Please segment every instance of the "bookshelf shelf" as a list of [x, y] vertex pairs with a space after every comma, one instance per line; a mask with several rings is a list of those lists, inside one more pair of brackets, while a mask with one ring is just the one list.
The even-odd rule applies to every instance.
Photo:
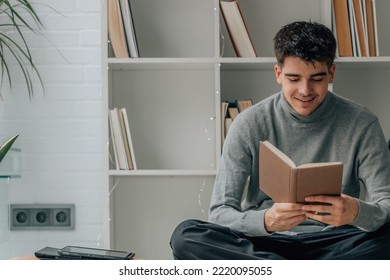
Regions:
[[203, 170], [160, 170], [162, 169], [150, 170], [145, 169], [141, 170], [110, 170], [109, 173], [110, 176], [214, 176], [216, 175], [216, 171], [215, 169]]
[[[205, 219], [209, 197], [202, 205], [206, 204], [204, 211], [200, 211], [198, 197], [207, 190], [210, 197], [221, 152], [221, 101], [250, 98], [255, 103], [279, 91], [280, 87], [276, 82], [273, 68], [276, 61], [273, 55], [272, 39], [281, 26], [296, 20], [306, 20], [317, 21], [332, 27], [332, 0], [272, 0], [239, 0], [258, 57], [249, 58], [236, 56], [219, 7], [219, 0], [130, 0], [140, 56], [139, 58], [115, 58], [107, 41], [107, 9], [102, 13], [103, 113], [107, 113], [108, 108], [126, 107], [133, 140], [138, 170], [115, 170], [108, 154], [103, 160], [107, 167], [107, 193], [115, 185], [115, 190], [110, 196], [110, 222], [107, 226], [113, 248], [133, 247], [140, 258], [171, 258], [168, 242], [173, 229], [179, 221], [189, 217]], [[390, 104], [387, 81], [390, 74], [390, 36], [387, 29], [390, 21], [386, 13], [390, 8], [390, 0], [376, 0], [379, 49], [380, 57], [336, 57], [336, 77], [331, 89], [335, 92], [361, 103], [377, 114], [384, 128], [385, 136], [390, 137], [390, 114], [385, 104]], [[161, 239], [155, 241], [152, 247], [141, 240], [153, 240], [154, 237], [144, 238], [148, 232], [161, 232]], [[157, 195], [165, 198], [164, 209], [154, 209], [149, 201], [155, 201]], [[110, 141], [108, 120], [104, 125], [104, 150]], [[145, 218], [153, 224], [165, 219], [162, 227], [145, 226]], [[141, 207], [142, 215], [137, 216], [138, 209], [134, 209], [133, 204]], [[129, 213], [132, 218], [124, 221], [120, 218]], [[183, 190], [194, 195], [177, 195]], [[174, 206], [185, 204], [184, 209]], [[104, 0], [104, 8], [109, 0]], [[140, 197], [147, 200], [139, 202]]]
[[166, 69], [214, 69], [215, 60], [210, 58], [135, 58], [137, 59], [129, 58], [110, 58], [108, 60], [109, 70], [140, 70], [153, 69], [157, 70]]
[[388, 56], [383, 56], [379, 57], [349, 57], [337, 58], [335, 61], [339, 68], [343, 68], [362, 69], [367, 68], [365, 69], [376, 68], [389, 68], [390, 66], [390, 57]]
[[266, 57], [259, 57], [255, 58], [223, 58], [220, 60], [220, 64], [221, 70], [267, 70], [272, 69], [276, 62], [276, 58]]

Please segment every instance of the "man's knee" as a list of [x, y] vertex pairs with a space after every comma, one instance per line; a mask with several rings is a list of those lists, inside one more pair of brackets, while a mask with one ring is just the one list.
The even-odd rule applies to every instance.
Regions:
[[190, 219], [191, 220], [186, 220], [182, 222], [177, 226], [173, 232], [171, 237], [170, 244], [175, 259], [179, 259], [183, 257], [186, 253], [186, 252], [191, 251], [192, 246], [195, 246], [193, 241], [194, 237], [193, 231], [201, 221]]

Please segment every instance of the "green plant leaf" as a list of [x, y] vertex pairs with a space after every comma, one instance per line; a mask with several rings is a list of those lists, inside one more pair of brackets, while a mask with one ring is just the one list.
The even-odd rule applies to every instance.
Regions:
[[[0, 24], [0, 28], [5, 28], [9, 30], [11, 28], [15, 30], [16, 37], [20, 39], [22, 43], [17, 43], [16, 40], [11, 39], [5, 32], [0, 29], [0, 60], [1, 68], [0, 89], [2, 88], [5, 76], [9, 83], [10, 87], [12, 87], [12, 78], [10, 73], [9, 64], [12, 57], [16, 60], [18, 68], [22, 73], [24, 78], [30, 99], [33, 97], [34, 93], [33, 74], [37, 77], [43, 89], [43, 83], [38, 70], [34, 62], [28, 45], [23, 32], [26, 29], [35, 33], [40, 34], [40, 29], [43, 25], [39, 17], [28, 0], [0, 0], [0, 15], [5, 16], [5, 20]], [[32, 23], [29, 23], [29, 19], [33, 19]], [[10, 54], [10, 57], [6, 56]]]
[[0, 164], [1, 162], [12, 146], [15, 141], [18, 137], [19, 136], [18, 134], [12, 137], [7, 141], [0, 147]]

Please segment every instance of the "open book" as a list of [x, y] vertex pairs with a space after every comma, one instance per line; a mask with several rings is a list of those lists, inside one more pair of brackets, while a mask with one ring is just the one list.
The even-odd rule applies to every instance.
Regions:
[[313, 195], [340, 195], [341, 191], [343, 170], [343, 164], [339, 162], [310, 163], [301, 165], [297, 167], [290, 158], [278, 149], [268, 141], [260, 142], [259, 157], [259, 165], [260, 189], [269, 196], [276, 202], [303, 203], [306, 196]]
[[4, 158], [5, 156], [12, 146], [15, 141], [19, 135], [15, 135], [6, 141], [0, 148], [0, 163]]

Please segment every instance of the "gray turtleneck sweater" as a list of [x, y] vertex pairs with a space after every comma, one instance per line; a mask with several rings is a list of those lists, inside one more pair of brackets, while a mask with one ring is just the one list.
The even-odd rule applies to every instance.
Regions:
[[[344, 163], [342, 192], [358, 199], [359, 211], [353, 225], [367, 231], [374, 231], [390, 220], [390, 159], [385, 138], [377, 118], [365, 108], [330, 91], [322, 104], [310, 116], [300, 116], [289, 106], [281, 91], [256, 104], [238, 115], [230, 128], [224, 144], [222, 155], [215, 182], [209, 213], [209, 221], [229, 227], [250, 236], [268, 235], [264, 227], [264, 215], [266, 210], [272, 206], [273, 201], [259, 189], [259, 141], [268, 140], [291, 158], [296, 165], [313, 162], [340, 161]], [[308, 220], [294, 228], [291, 232], [305, 232], [322, 230], [328, 226], [313, 220]], [[360, 187], [365, 187], [365, 200], [359, 199]]]

